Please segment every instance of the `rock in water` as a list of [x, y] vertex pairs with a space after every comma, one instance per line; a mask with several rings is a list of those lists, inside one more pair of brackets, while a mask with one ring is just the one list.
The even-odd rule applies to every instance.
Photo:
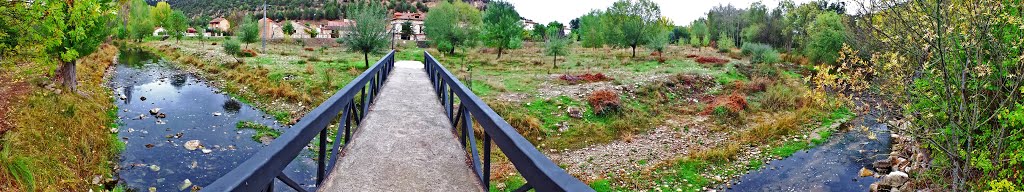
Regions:
[[223, 114], [219, 112], [215, 112], [214, 111], [213, 116], [220, 116]]
[[149, 111], [151, 114], [152, 115], [157, 115], [161, 109], [162, 108], [154, 108]]
[[866, 168], [861, 167], [863, 168], [859, 171], [859, 176], [862, 177], [866, 177], [874, 175], [874, 173]]
[[894, 171], [883, 177], [878, 183], [882, 186], [889, 186], [894, 188], [898, 188], [905, 184], [909, 179], [909, 175], [906, 173], [899, 171]]
[[876, 171], [882, 174], [886, 174], [890, 172], [892, 169], [891, 170], [892, 165], [891, 163], [888, 159], [884, 160], [874, 161], [873, 166], [875, 170]]
[[202, 153], [207, 154], [211, 153], [213, 151], [209, 149], [201, 149]]
[[144, 97], [140, 97], [141, 101], [145, 101], [147, 98], [143, 96]]
[[201, 146], [201, 144], [199, 140], [189, 140], [191, 141], [187, 141], [183, 146], [188, 150], [193, 151], [197, 149]]
[[189, 179], [185, 179], [181, 185], [179, 187], [179, 191], [182, 190], [188, 189], [191, 185], [192, 187], [192, 183]]
[[161, 169], [158, 165], [150, 165], [149, 167], [152, 171], [157, 172]]

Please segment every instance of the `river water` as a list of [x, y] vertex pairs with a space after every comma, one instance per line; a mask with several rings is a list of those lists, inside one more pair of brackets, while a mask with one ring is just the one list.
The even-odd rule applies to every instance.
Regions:
[[[147, 52], [131, 49], [122, 49], [110, 84], [116, 94], [125, 98], [116, 100], [121, 125], [117, 132], [122, 141], [126, 143], [126, 149], [122, 152], [117, 172], [122, 184], [139, 191], [191, 191], [191, 185], [206, 186], [233, 169], [265, 146], [251, 138], [255, 132], [250, 129], [237, 129], [235, 125], [240, 121], [253, 121], [286, 131], [287, 127], [279, 125], [267, 114], [221, 92], [196, 76], [176, 69], [171, 63]], [[291, 178], [309, 189], [313, 188], [316, 165], [307, 153], [295, 159], [284, 172]], [[202, 149], [190, 150], [183, 146], [190, 140], [198, 140]], [[159, 118], [149, 112], [156, 107], [167, 117]], [[276, 187], [283, 191], [283, 184], [277, 181]]]
[[873, 177], [859, 177], [858, 172], [862, 167], [873, 171], [872, 162], [887, 159], [891, 146], [889, 129], [885, 123], [877, 121], [879, 112], [874, 111], [847, 123], [844, 130], [832, 135], [829, 141], [819, 146], [808, 150], [800, 151], [787, 158], [770, 162], [760, 169], [743, 176], [739, 179], [731, 181], [731, 187], [721, 186], [719, 188], [726, 191], [868, 191], [871, 183], [878, 180]]

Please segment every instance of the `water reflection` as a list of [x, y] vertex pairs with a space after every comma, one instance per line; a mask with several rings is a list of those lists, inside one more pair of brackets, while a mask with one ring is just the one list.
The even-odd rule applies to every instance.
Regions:
[[225, 111], [226, 112], [230, 114], [237, 114], [241, 108], [242, 104], [238, 101], [234, 99], [229, 96], [225, 96], [226, 98], [225, 102], [223, 103], [222, 107]]

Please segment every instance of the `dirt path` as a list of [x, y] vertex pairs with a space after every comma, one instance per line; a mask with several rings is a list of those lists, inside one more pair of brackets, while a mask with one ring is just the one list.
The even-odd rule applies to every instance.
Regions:
[[0, 137], [13, 126], [10, 121], [11, 118], [8, 118], [7, 114], [12, 108], [11, 104], [18, 100], [29, 91], [29, 85], [22, 81], [11, 78], [8, 75], [0, 74]]
[[704, 125], [708, 117], [698, 116], [697, 117], [675, 118], [666, 121], [665, 125], [659, 127], [644, 134], [606, 144], [593, 146], [561, 153], [550, 155], [555, 162], [566, 165], [571, 165], [565, 169], [571, 174], [585, 180], [591, 180], [605, 178], [612, 174], [625, 177], [632, 173], [638, 172], [652, 167], [662, 162], [672, 160], [696, 151], [702, 150], [727, 140], [726, 133], [712, 131]]

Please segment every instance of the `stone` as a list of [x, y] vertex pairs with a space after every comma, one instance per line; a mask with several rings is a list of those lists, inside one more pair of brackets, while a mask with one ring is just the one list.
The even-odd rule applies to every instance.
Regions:
[[147, 98], [143, 96], [144, 97], [140, 97], [141, 101], [143, 101], [147, 100]]
[[568, 115], [573, 118], [579, 119], [583, 117], [583, 115], [582, 111], [575, 107], [568, 107], [567, 110]]
[[220, 116], [223, 114], [219, 112], [215, 112], [211, 114], [213, 114], [213, 116]]
[[860, 177], [866, 177], [874, 175], [874, 172], [871, 171], [866, 168], [862, 167], [862, 169], [860, 169], [859, 174]]
[[126, 100], [127, 98], [124, 94], [120, 94], [119, 97], [120, 100]]
[[878, 187], [879, 187], [877, 183], [872, 183], [869, 187], [869, 191], [872, 192], [878, 192]]
[[906, 173], [899, 171], [893, 171], [887, 175], [882, 178], [878, 183], [882, 186], [886, 186], [890, 187], [897, 188], [901, 186], [906, 183], [909, 179], [909, 175]]
[[158, 118], [166, 118], [167, 115], [164, 113], [159, 113], [155, 116]]
[[158, 165], [150, 165], [149, 167], [152, 171], [157, 172], [161, 169]]
[[179, 191], [187, 189], [192, 186], [192, 182], [188, 179], [185, 179], [181, 185], [179, 187]]
[[209, 149], [201, 149], [202, 153], [207, 154], [211, 153], [213, 151]]
[[157, 115], [161, 109], [162, 108], [154, 108], [149, 111], [151, 115]]
[[891, 162], [886, 159], [887, 160], [880, 160], [876, 161], [872, 164], [877, 173], [885, 174], [889, 173], [892, 169], [891, 170], [892, 166]]
[[188, 150], [193, 151], [200, 148], [201, 144], [199, 140], [189, 140], [191, 141], [187, 141], [183, 146]]

